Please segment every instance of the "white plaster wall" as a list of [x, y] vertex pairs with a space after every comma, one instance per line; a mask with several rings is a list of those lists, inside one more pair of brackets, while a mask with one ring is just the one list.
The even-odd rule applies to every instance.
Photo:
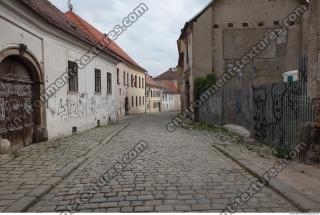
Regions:
[[169, 94], [162, 94], [162, 111], [174, 111], [174, 94], [171, 94], [167, 93]]
[[[180, 111], [181, 109], [181, 98], [180, 94], [162, 94], [162, 111], [168, 111], [166, 112], [175, 111]], [[167, 95], [167, 100], [166, 98]]]
[[[47, 126], [49, 138], [53, 138], [58, 136], [72, 134], [72, 127], [77, 127], [79, 132], [97, 126], [97, 120], [100, 120], [102, 125], [108, 124], [109, 120], [113, 121], [116, 120], [117, 105], [116, 102], [116, 66], [117, 62], [105, 55], [101, 55], [95, 59], [83, 69], [78, 71], [79, 81], [79, 91], [76, 93], [68, 93], [68, 83], [63, 87], [52, 97], [48, 100], [46, 113], [47, 117]], [[42, 66], [45, 79], [45, 86], [47, 87], [66, 71], [68, 60], [73, 60], [78, 59], [88, 51], [91, 47], [71, 36], [49, 25], [38, 17], [31, 13], [20, 5], [8, 1], [6, 2], [0, 2], [0, 24], [1, 28], [0, 35], [0, 51], [11, 46], [16, 46], [21, 43], [27, 45], [29, 51], [35, 56]], [[102, 73], [102, 94], [95, 94], [94, 72], [95, 68], [100, 69]], [[112, 73], [112, 94], [107, 94], [107, 72]]]
[[147, 86], [147, 91], [153, 90], [154, 91], [160, 91], [160, 97], [151, 97], [151, 93], [149, 93], [149, 94], [146, 98], [146, 109], [147, 113], [153, 113], [160, 112], [158, 107], [158, 105], [155, 109], [153, 105], [155, 103], [160, 103], [160, 107], [162, 110], [162, 105], [161, 103], [162, 99], [162, 95], [161, 90], [160, 88], [150, 87], [152, 86]]
[[[123, 118], [125, 115], [125, 98], [128, 97], [129, 101], [129, 114], [136, 114], [145, 113], [145, 74], [143, 71], [136, 69], [133, 68], [124, 63], [120, 63], [116, 66], [119, 70], [119, 84], [117, 84], [117, 112], [118, 118]], [[131, 75], [133, 75], [133, 77], [137, 76], [137, 88], [135, 87], [131, 87]], [[124, 84], [123, 72], [129, 73], [129, 86], [127, 86], [127, 83]], [[139, 87], [139, 76], [141, 79], [141, 83], [143, 83], [140, 89]], [[138, 97], [138, 106], [136, 106], [136, 97]], [[134, 99], [134, 104], [132, 107], [132, 96]], [[141, 98], [141, 106], [139, 103], [139, 98]], [[127, 74], [126, 76], [126, 83], [127, 81]]]

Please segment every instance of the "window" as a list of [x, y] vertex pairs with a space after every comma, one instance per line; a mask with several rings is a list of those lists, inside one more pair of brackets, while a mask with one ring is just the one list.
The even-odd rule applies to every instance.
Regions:
[[123, 75], [123, 85], [126, 86], [126, 72], [124, 70]]
[[120, 85], [119, 74], [119, 69], [117, 69], [117, 84]]
[[134, 81], [134, 85], [137, 89], [137, 83], [138, 85], [137, 81], [137, 77], [136, 75]]
[[155, 110], [158, 106], [158, 103], [153, 103], [153, 107]]
[[138, 97], [136, 95], [136, 106], [138, 106]]
[[129, 88], [129, 73], [127, 73], [127, 85]]
[[134, 107], [134, 97], [132, 95], [132, 107]]
[[139, 77], [139, 88], [141, 88], [141, 77]]
[[233, 27], [233, 23], [228, 23], [228, 27]]
[[144, 78], [142, 78], [142, 88], [144, 88]]
[[145, 97], [143, 95], [143, 105], [145, 105]]
[[134, 86], [134, 82], [133, 75], [131, 75], [131, 87], [133, 87]]
[[95, 69], [95, 92], [97, 93], [101, 93], [101, 70], [97, 69]]
[[259, 22], [258, 25], [259, 26], [261, 27], [265, 25], [264, 24], [263, 22]]
[[72, 92], [77, 92], [78, 90], [78, 66], [76, 62], [68, 61], [68, 67], [69, 83], [69, 91]]
[[219, 25], [218, 24], [214, 24], [213, 27], [215, 28], [219, 28]]
[[139, 96], [139, 106], [141, 106], [141, 96]]
[[112, 93], [112, 74], [111, 73], [107, 73], [107, 93], [110, 94]]
[[247, 23], [243, 23], [243, 27], [248, 27], [250, 25]]

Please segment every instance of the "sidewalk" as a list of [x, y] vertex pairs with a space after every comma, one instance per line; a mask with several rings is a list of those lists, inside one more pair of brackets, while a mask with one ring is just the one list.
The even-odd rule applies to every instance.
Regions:
[[[273, 150], [268, 146], [257, 143], [250, 143], [238, 135], [227, 132], [220, 129], [200, 130], [195, 129], [193, 132], [200, 132], [205, 140], [219, 151], [225, 154], [257, 177], [264, 175], [280, 159], [273, 154]], [[273, 179], [270, 183], [269, 186], [296, 206], [304, 211], [320, 212], [320, 165], [307, 165], [295, 161], [282, 171], [278, 177]]]
[[32, 145], [25, 147], [11, 155], [0, 156], [0, 212], [24, 212], [44, 195], [82, 164], [89, 158], [94, 155], [99, 148], [98, 146], [109, 141], [114, 136], [127, 126], [124, 122], [119, 124], [111, 125], [107, 127], [95, 128], [79, 134], [50, 141]]

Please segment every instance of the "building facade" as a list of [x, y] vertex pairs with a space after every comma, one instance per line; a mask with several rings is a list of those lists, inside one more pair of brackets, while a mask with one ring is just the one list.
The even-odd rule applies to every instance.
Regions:
[[[51, 138], [70, 134], [92, 128], [98, 125], [105, 125], [117, 119], [116, 92], [116, 76], [117, 64], [122, 60], [108, 50], [101, 51], [101, 45], [92, 40], [79, 28], [72, 23], [65, 15], [46, 0], [39, 1], [35, 0], [15, 0], [13, 1], [0, 1], [0, 25], [2, 29], [0, 33], [0, 130], [1, 137], [9, 140], [14, 148]], [[93, 47], [97, 47], [91, 54], [99, 55], [91, 61], [85, 56]]]
[[170, 68], [168, 71], [156, 77], [154, 80], [161, 86], [162, 90], [162, 111], [172, 111], [176, 112], [181, 110], [181, 96], [178, 87], [178, 72], [176, 68]]
[[[126, 115], [131, 114], [139, 114], [145, 112], [145, 70], [137, 63], [120, 47], [113, 40], [110, 44], [106, 38], [102, 40], [107, 44], [109, 49], [121, 59], [121, 62], [117, 64], [116, 85], [116, 93], [117, 115], [118, 118], [122, 118]], [[80, 28], [88, 34], [91, 38], [97, 42], [104, 38], [104, 34], [83, 19], [74, 12], [69, 10], [65, 15], [74, 22]]]
[[[195, 100], [193, 92], [195, 79], [199, 77], [204, 77], [213, 72], [218, 77], [222, 76], [227, 70], [244, 56], [250, 49], [254, 45], [260, 42], [265, 38], [266, 33], [271, 31], [282, 22], [284, 18], [297, 9], [301, 2], [296, 0], [270, 1], [230, 0], [216, 1], [214, 0], [194, 17], [186, 23], [178, 40], [179, 58], [178, 66], [183, 74], [181, 86], [183, 90], [182, 102], [185, 109]], [[240, 88], [244, 86], [260, 85], [273, 83], [282, 81], [282, 74], [286, 72], [299, 69], [299, 59], [302, 55], [303, 37], [303, 23], [301, 19], [289, 23], [290, 24], [287, 30], [283, 31], [276, 40], [272, 41], [269, 46], [265, 47], [263, 52], [259, 55], [231, 80], [223, 87], [236, 88]]]
[[152, 77], [147, 74], [146, 75], [146, 113], [152, 113], [161, 112], [162, 110], [161, 100], [162, 96], [162, 90], [160, 86], [156, 83]]

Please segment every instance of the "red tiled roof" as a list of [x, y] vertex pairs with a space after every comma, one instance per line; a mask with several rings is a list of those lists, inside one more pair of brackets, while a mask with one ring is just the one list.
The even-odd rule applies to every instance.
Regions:
[[[96, 40], [94, 40], [88, 35], [80, 28], [76, 26], [73, 22], [68, 19], [65, 14], [58, 9], [52, 4], [47, 0], [17, 0], [17, 2], [22, 4], [24, 6], [31, 10], [49, 24], [65, 32], [90, 45], [91, 46], [96, 46], [97, 44]], [[118, 56], [106, 49], [105, 48], [104, 52], [109, 55], [115, 58], [116, 59], [120, 60]]]
[[161, 87], [165, 89], [171, 93], [177, 93], [177, 87], [175, 83], [174, 82], [174, 81], [169, 80], [167, 81], [158, 82]]
[[168, 71], [156, 77], [155, 79], [166, 80], [177, 80], [178, 78], [177, 72], [175, 70], [171, 69], [168, 70]]
[[141, 70], [146, 71], [137, 63], [122, 49], [113, 41], [111, 43], [105, 38], [104, 40], [105, 35], [93, 26], [72, 11], [67, 11], [66, 16], [73, 22], [82, 30], [86, 32], [92, 39], [98, 42], [100, 42], [103, 38], [104, 43], [108, 46], [109, 50], [110, 50], [117, 55], [122, 59], [131, 65]]
[[160, 88], [160, 87], [155, 81], [152, 77], [147, 74], [146, 75], [146, 85], [153, 87]]

